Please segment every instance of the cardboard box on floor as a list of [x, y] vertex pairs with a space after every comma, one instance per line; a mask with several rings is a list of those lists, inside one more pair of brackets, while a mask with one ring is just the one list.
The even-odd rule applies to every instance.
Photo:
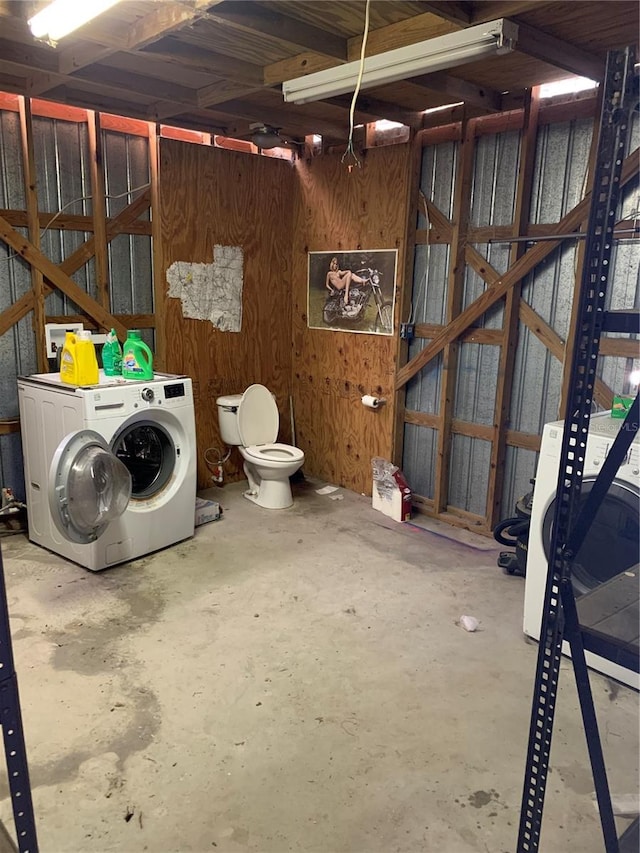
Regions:
[[402, 472], [394, 466], [390, 466], [390, 463], [385, 463], [387, 467], [381, 480], [380, 475], [380, 468], [376, 473], [376, 467], [374, 462], [374, 475], [372, 491], [372, 507], [399, 522], [409, 521], [411, 517], [412, 505], [412, 492]]

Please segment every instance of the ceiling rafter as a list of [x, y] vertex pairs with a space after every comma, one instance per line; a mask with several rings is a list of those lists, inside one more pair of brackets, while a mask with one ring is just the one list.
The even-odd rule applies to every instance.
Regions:
[[454, 101], [462, 101], [490, 112], [499, 112], [502, 108], [502, 93], [489, 87], [479, 86], [461, 78], [455, 77], [444, 72], [437, 72], [410, 78], [408, 83], [447, 95]]
[[253, 33], [258, 32], [265, 36], [270, 36], [288, 42], [301, 48], [310, 49], [342, 61], [347, 61], [347, 39], [338, 35], [331, 31], [308, 24], [283, 14], [279, 14], [267, 8], [261, 8], [257, 0], [234, 0], [233, 4], [225, 3], [217, 8], [208, 11], [205, 16], [208, 20], [245, 32]]
[[[100, 61], [118, 51], [139, 49], [188, 24], [205, 14], [206, 9], [214, 6], [223, 0], [191, 0], [191, 2], [181, 2], [161, 3], [157, 7], [130, 26], [107, 27], [89, 24], [88, 35], [97, 31], [99, 39], [98, 46], [93, 43], [81, 42], [61, 51], [59, 56], [58, 73], [65, 75], [73, 74], [82, 68]], [[51, 86], [46, 75], [31, 77], [30, 95], [44, 94]]]
[[516, 20], [519, 29], [517, 45], [517, 50], [534, 58], [540, 60], [577, 75], [600, 81], [604, 78], [605, 64], [604, 60], [567, 42]]
[[464, 0], [434, 0], [431, 3], [426, 0], [419, 0], [418, 5], [426, 12], [432, 13], [444, 19], [467, 27], [472, 22], [472, 8], [473, 4]]

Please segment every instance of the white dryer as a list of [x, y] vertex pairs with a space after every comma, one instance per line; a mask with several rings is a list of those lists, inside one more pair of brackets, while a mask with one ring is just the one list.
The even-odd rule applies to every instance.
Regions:
[[[572, 574], [573, 587], [577, 598], [627, 570], [639, 575], [640, 551], [640, 436], [637, 435], [594, 519], [574, 563]], [[536, 476], [529, 537], [525, 589], [524, 632], [539, 641], [558, 478], [564, 421], [545, 424]], [[580, 503], [585, 501], [622, 424], [622, 420], [612, 418], [609, 411], [591, 415], [583, 473]], [[586, 652], [588, 666], [640, 690], [640, 677], [637, 673], [603, 657]], [[564, 643], [563, 651], [568, 654], [568, 644]]]
[[196, 439], [192, 383], [189, 377], [158, 374], [150, 381], [130, 381], [105, 376], [101, 370], [99, 385], [78, 388], [62, 383], [58, 373], [19, 377], [18, 384], [30, 540], [95, 572], [144, 555], [193, 536], [196, 487]]

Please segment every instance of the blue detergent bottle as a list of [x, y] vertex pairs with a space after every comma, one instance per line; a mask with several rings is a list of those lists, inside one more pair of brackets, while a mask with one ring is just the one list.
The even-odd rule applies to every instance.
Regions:
[[153, 355], [147, 344], [142, 341], [138, 330], [129, 330], [123, 349], [122, 372], [122, 376], [126, 379], [149, 380], [153, 379]]

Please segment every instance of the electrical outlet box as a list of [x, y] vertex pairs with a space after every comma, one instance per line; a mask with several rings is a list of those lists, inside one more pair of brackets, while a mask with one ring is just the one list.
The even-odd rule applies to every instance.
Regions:
[[406, 340], [412, 340], [415, 335], [415, 323], [401, 323], [400, 328], [400, 338]]

